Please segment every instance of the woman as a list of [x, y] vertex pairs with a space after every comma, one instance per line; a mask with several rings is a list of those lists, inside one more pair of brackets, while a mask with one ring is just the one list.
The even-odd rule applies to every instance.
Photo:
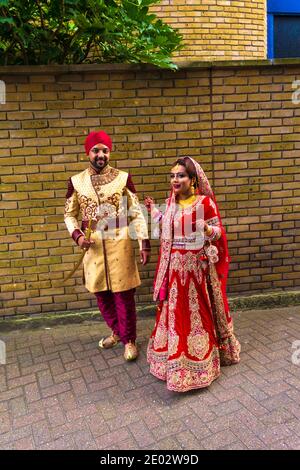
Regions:
[[229, 261], [226, 236], [214, 195], [204, 172], [199, 164], [189, 157], [179, 158], [171, 171], [171, 192], [164, 215], [154, 206], [154, 199], [147, 197], [145, 203], [154, 220], [161, 223], [161, 246], [154, 284], [154, 300], [159, 300], [155, 326], [149, 341], [147, 355], [151, 373], [158, 378], [166, 381], [168, 390], [182, 392], [208, 386], [220, 375], [220, 365], [231, 365], [239, 362], [240, 345], [233, 333], [233, 325], [226, 296], [226, 285]]

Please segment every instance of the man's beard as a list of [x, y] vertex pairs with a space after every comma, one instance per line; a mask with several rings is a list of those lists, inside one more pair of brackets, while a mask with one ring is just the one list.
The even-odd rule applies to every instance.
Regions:
[[104, 157], [97, 157], [93, 160], [95, 161], [91, 161], [91, 165], [97, 170], [102, 170], [108, 163], [108, 159], [105, 155]]

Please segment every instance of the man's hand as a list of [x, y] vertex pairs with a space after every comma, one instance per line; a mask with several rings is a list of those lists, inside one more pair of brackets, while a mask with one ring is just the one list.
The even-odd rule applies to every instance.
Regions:
[[77, 242], [79, 247], [86, 251], [90, 248], [90, 246], [94, 244], [95, 242], [91, 240], [87, 240], [83, 235], [81, 236], [80, 236]]
[[149, 262], [150, 258], [150, 251], [148, 250], [143, 250], [141, 251], [140, 252], [140, 256], [141, 262], [144, 266], [145, 265]]

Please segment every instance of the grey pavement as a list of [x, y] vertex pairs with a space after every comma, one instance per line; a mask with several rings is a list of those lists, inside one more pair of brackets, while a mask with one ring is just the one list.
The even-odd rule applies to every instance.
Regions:
[[0, 449], [166, 449], [170, 450], [201, 449], [300, 449], [300, 306], [268, 310], [242, 311], [235, 313], [235, 332], [242, 345], [241, 363], [237, 365], [222, 368], [222, 376], [208, 388], [181, 394], [168, 391], [164, 383], [149, 374], [146, 358], [147, 341], [154, 323], [154, 317], [141, 317], [138, 322], [140, 356], [136, 362], [126, 363], [123, 358], [123, 349], [121, 345], [111, 350], [100, 351], [97, 347], [98, 339], [108, 331], [103, 322], [92, 321], [76, 324], [0, 333], [0, 340], [5, 341], [7, 353], [6, 365], [0, 365]]

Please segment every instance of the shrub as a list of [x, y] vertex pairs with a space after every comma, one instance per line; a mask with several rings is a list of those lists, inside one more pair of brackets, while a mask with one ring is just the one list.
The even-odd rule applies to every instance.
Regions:
[[69, 64], [92, 63], [147, 63], [167, 68], [176, 69], [176, 65], [172, 63], [171, 54], [182, 47], [181, 43], [182, 39], [180, 34], [162, 21], [154, 14], [149, 14], [149, 7], [160, 0], [24, 0], [0, 0], [0, 65]]

